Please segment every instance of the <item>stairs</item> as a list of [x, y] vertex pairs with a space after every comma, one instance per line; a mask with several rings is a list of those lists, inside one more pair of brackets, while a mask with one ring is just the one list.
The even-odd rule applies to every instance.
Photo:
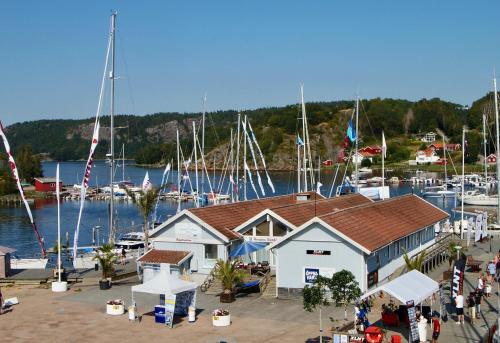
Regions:
[[262, 298], [276, 298], [276, 279], [275, 275], [271, 275], [269, 282], [267, 286], [263, 291], [261, 295]]

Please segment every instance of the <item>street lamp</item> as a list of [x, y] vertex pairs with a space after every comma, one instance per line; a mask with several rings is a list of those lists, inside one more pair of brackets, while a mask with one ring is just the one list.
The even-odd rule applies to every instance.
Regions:
[[457, 245], [454, 247], [457, 252], [457, 262], [460, 258], [460, 250], [463, 248], [461, 247], [463, 246]]

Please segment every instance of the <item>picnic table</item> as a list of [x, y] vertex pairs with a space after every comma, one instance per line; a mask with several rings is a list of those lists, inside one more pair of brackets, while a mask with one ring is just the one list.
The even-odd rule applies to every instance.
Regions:
[[466, 262], [466, 266], [470, 267], [471, 271], [475, 272], [479, 272], [481, 270], [481, 266], [483, 262], [484, 261], [476, 260], [472, 257], [474, 256], [468, 255], [467, 258]]

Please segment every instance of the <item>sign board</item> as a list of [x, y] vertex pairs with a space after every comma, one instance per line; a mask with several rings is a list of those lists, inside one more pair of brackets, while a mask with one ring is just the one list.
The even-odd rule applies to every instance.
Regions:
[[306, 250], [306, 254], [311, 255], [331, 255], [331, 251], [327, 250]]
[[183, 222], [175, 224], [174, 228], [175, 232], [175, 237], [177, 241], [188, 241], [188, 242], [200, 240], [201, 238], [201, 229], [198, 225], [191, 223], [181, 223]]
[[458, 259], [460, 260], [455, 260], [451, 282], [451, 287], [452, 299], [456, 298], [457, 295], [462, 294], [463, 294], [463, 282], [465, 267], [466, 262], [462, 259]]
[[476, 216], [475, 230], [475, 234], [474, 241], [477, 242], [481, 240], [482, 236], [482, 231], [483, 227], [482, 222], [482, 214], [480, 214]]
[[411, 342], [420, 342], [418, 328], [416, 320], [416, 313], [415, 309], [414, 302], [413, 300], [406, 302], [410, 328], [410, 332], [409, 337]]
[[176, 299], [176, 295], [170, 294], [169, 295], [165, 295], [165, 325], [171, 328], [173, 327], [174, 314], [175, 308]]
[[327, 278], [331, 278], [336, 271], [335, 268], [308, 267], [304, 267], [304, 277], [303, 279], [306, 284], [313, 284], [318, 275], [320, 275]]

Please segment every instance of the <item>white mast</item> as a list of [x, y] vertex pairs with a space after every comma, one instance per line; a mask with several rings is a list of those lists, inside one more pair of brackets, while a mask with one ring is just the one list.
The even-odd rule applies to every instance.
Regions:
[[382, 149], [382, 187], [385, 187], [385, 171], [384, 166], [386, 150], [386, 144], [384, 132], [382, 131], [383, 142]]
[[[205, 123], [206, 105], [206, 101], [207, 97], [206, 92], [203, 99], [203, 103], [202, 122], [202, 143], [201, 152], [202, 156], [204, 156], [205, 150]], [[204, 190], [204, 174], [202, 171], [201, 180], [201, 194], [203, 198]]]
[[115, 80], [115, 37], [116, 17], [117, 13], [113, 12], [111, 16], [111, 70], [109, 75], [111, 82], [111, 86], [110, 117], [110, 190], [111, 188], [110, 203], [109, 242], [112, 243], [114, 242], [114, 187], [113, 182], [114, 184], [114, 110]]
[[497, 185], [498, 203], [497, 210], [497, 224], [500, 224], [500, 176], [499, 178], [500, 172], [500, 141], [499, 137], [500, 133], [499, 128], [499, 121], [498, 102], [497, 95], [496, 76], [493, 80], [494, 88], [494, 96], [495, 114], [496, 136], [496, 165], [497, 169], [496, 173]]
[[[233, 135], [233, 128], [231, 128], [230, 133], [230, 156], [231, 170], [231, 174], [230, 174], [233, 181], [234, 183], [233, 173], [234, 175], [234, 157], [233, 142], [234, 144]], [[231, 202], [234, 202], [234, 184], [231, 184], [230, 182], [231, 192]]]
[[176, 132], [177, 152], [177, 178], [178, 199], [178, 206], [177, 213], [180, 212], [181, 195], [181, 191], [180, 187], [181, 183], [181, 171], [180, 152], [179, 134], [179, 130], [177, 128]]
[[[465, 194], [464, 190], [465, 170], [465, 126], [463, 127], [462, 140], [462, 169], [461, 188], [462, 194], [461, 209], [461, 213], [460, 234], [460, 238], [463, 239], [463, 232], [464, 212], [464, 194]], [[470, 229], [469, 227], [468, 230]]]
[[307, 160], [309, 156], [307, 156], [307, 147], [308, 143], [307, 134], [307, 125], [305, 105], [304, 100], [303, 89], [303, 85], [301, 82], [300, 87], [301, 94], [302, 126], [302, 135], [304, 145], [303, 146], [304, 151], [303, 158], [303, 170], [304, 180], [303, 187], [304, 192], [308, 192], [307, 170]]
[[58, 236], [57, 240], [58, 256], [58, 282], [61, 283], [61, 244], [60, 219], [60, 180], [59, 167], [59, 163], [57, 164], [56, 173], [56, 189], [57, 211], [57, 224]]
[[447, 166], [446, 149], [446, 144], [444, 132], [443, 133], [442, 137], [443, 141], [443, 149], [444, 155], [443, 153], [444, 159], [444, 161], [443, 161], [445, 168], [445, 179], [444, 177], [445, 190], [447, 190]]
[[358, 192], [358, 181], [359, 177], [358, 172], [358, 164], [359, 160], [358, 147], [358, 137], [359, 139], [358, 124], [359, 104], [359, 96], [357, 96], [356, 99], [356, 113], [355, 134], [355, 154], [356, 158], [355, 169], [355, 179], [356, 177], [355, 186], [355, 192]]
[[244, 145], [243, 156], [243, 165], [244, 189], [244, 199], [246, 202], [247, 198], [247, 179], [245, 167], [246, 163], [246, 139], [246, 131], [247, 115], [245, 115], [244, 119], [243, 128], [244, 132], [243, 133], [243, 141]]
[[486, 188], [486, 193], [488, 193], [489, 184], [487, 178], [487, 147], [486, 128], [486, 115], [487, 114], [483, 113], [483, 135], [484, 155], [484, 164]]
[[[298, 135], [296, 144], [297, 148], [297, 193], [300, 193], [301, 191], [301, 165], [300, 152], [301, 146], [302, 145], [298, 144], [298, 139], [300, 136], [299, 137]], [[299, 131], [298, 133], [300, 133]]]
[[[195, 199], [196, 205], [197, 208], [200, 201], [200, 195], [200, 194], [198, 182], [198, 173], [197, 154], [197, 143], [196, 134], [195, 121], [192, 122], [193, 132], [193, 141], [194, 153], [195, 167], [196, 197]], [[202, 194], [201, 194], [202, 197], [204, 195]], [[203, 176], [203, 171], [202, 174]]]
[[238, 113], [237, 130], [237, 149], [236, 156], [236, 181], [235, 179], [236, 187], [236, 201], [239, 201], [239, 173], [240, 153], [240, 129], [241, 115], [242, 114]]
[[124, 142], [122, 145], [122, 181], [125, 181], [125, 157], [124, 146]]

